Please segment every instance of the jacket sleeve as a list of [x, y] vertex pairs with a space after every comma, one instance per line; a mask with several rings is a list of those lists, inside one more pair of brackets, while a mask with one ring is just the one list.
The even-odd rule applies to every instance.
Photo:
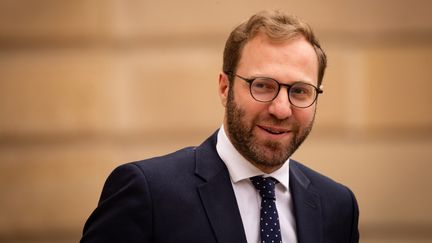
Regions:
[[143, 243], [148, 242], [152, 242], [152, 205], [149, 187], [143, 171], [134, 164], [126, 164], [118, 167], [112, 172], [106, 181], [97, 207], [90, 216], [85, 225], [83, 230], [83, 234], [80, 243], [95, 243], [126, 242], [131, 243], [138, 242]]
[[352, 198], [353, 216], [352, 215], [351, 237], [350, 242], [353, 243], [358, 243], [360, 235], [359, 234], [358, 224], [359, 220], [359, 210], [358, 206], [357, 201], [352, 191], [348, 189], [348, 190], [350, 193]]

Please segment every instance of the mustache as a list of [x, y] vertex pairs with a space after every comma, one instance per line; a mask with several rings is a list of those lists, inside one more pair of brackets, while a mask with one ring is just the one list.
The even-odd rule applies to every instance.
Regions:
[[300, 126], [295, 120], [291, 118], [283, 119], [282, 120], [274, 117], [267, 117], [265, 118], [257, 118], [255, 122], [255, 124], [263, 124], [272, 126], [285, 127], [290, 128], [290, 129], [295, 131], [299, 130]]

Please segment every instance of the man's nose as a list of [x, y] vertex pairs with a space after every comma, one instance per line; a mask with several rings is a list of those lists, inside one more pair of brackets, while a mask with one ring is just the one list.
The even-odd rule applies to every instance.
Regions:
[[289, 118], [292, 114], [292, 106], [289, 100], [287, 89], [284, 87], [282, 87], [275, 99], [271, 101], [271, 103], [269, 107], [269, 113], [273, 115], [277, 118], [281, 120]]

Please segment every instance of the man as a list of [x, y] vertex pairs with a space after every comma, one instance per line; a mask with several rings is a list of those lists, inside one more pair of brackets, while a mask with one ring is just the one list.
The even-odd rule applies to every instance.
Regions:
[[105, 183], [99, 204], [86, 223], [81, 242], [209, 242], [255, 243], [259, 242], [342, 243], [358, 242], [358, 207], [353, 193], [347, 188], [289, 158], [305, 139], [311, 130], [316, 110], [316, 104], [326, 65], [326, 56], [308, 25], [294, 17], [278, 12], [260, 12], [233, 30], [225, 45], [223, 71], [219, 76], [219, 94], [226, 111], [222, 127], [199, 146], [186, 148], [168, 155], [123, 165], [114, 170]]

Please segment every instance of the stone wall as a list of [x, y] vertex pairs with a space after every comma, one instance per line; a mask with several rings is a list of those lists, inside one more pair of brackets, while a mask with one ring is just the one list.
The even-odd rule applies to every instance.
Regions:
[[223, 112], [216, 90], [224, 42], [233, 27], [253, 13], [262, 9], [280, 9], [300, 15], [314, 27], [329, 57], [329, 67], [324, 83], [324, 95], [320, 97], [315, 128], [309, 139], [296, 154], [295, 158], [349, 186], [356, 194], [360, 205], [362, 243], [427, 242], [432, 241], [432, 197], [430, 172], [432, 168], [432, 94], [432, 17], [430, 13], [432, 2], [426, 0], [346, 1], [341, 0], [319, 1], [245, 1], [199, 1], [77, 0], [73, 1], [43, 0], [0, 0], [0, 242], [77, 242], [86, 219], [96, 205], [104, 180], [113, 168], [122, 163], [163, 154], [185, 146], [196, 145], [221, 125]]

